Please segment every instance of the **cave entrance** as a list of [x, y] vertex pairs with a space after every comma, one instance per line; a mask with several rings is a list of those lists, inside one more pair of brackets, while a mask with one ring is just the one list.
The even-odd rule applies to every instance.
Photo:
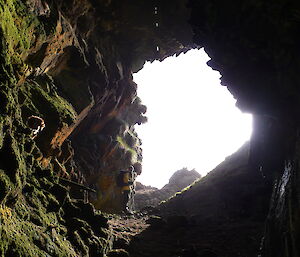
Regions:
[[241, 112], [235, 105], [236, 101], [226, 87], [220, 86], [220, 73], [207, 66], [206, 62], [210, 59], [203, 49], [195, 49], [180, 55], [167, 58], [161, 62], [146, 63], [143, 69], [134, 75], [134, 79], [138, 86], [138, 94], [147, 108], [148, 123], [135, 127], [143, 143], [143, 174], [137, 178], [142, 183], [160, 188], [167, 183], [171, 175], [176, 171], [184, 167], [197, 170], [203, 176], [224, 160], [229, 155], [236, 151], [244, 142], [250, 139], [252, 128], [252, 116]]

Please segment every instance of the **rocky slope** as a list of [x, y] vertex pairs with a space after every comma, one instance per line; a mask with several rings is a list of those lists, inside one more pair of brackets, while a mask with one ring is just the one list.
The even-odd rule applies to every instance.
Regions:
[[170, 256], [195, 257], [230, 257], [234, 256], [249, 257], [258, 257], [262, 238], [265, 228], [264, 223], [268, 213], [268, 204], [270, 200], [272, 191], [272, 182], [260, 174], [255, 172], [249, 163], [249, 143], [245, 143], [237, 152], [230, 156], [207, 175], [165, 202], [159, 205], [158, 209], [152, 209], [153, 216], [137, 219], [145, 225], [122, 246], [134, 257], [153, 256], [166, 257]]
[[[121, 192], [116, 183], [117, 171], [133, 164], [140, 173], [142, 158], [141, 142], [134, 130], [134, 125], [146, 122], [146, 108], [136, 94], [136, 85], [132, 79], [132, 72], [139, 70], [146, 60], [162, 60], [168, 56], [184, 52], [191, 48], [204, 47], [211, 59], [207, 64], [220, 72], [222, 84], [227, 87], [237, 100], [237, 104], [242, 110], [254, 113], [254, 129], [250, 150], [250, 168], [242, 171], [253, 175], [253, 187], [259, 187], [259, 181], [254, 178], [262, 173], [273, 186], [271, 201], [264, 204], [264, 209], [270, 206], [262, 248], [262, 257], [298, 257], [300, 252], [299, 147], [299, 82], [300, 2], [295, 0], [281, 0], [269, 2], [261, 0], [248, 1], [174, 0], [171, 4], [167, 1], [109, 0], [0, 0], [0, 213], [0, 255], [6, 256], [106, 256], [111, 249], [112, 239], [107, 230], [107, 221], [103, 214], [93, 208], [109, 212], [121, 212]], [[237, 195], [243, 195], [246, 191], [235, 183], [236, 189], [224, 188]], [[226, 213], [238, 215], [240, 209], [223, 200], [230, 207]], [[218, 196], [215, 190], [211, 200], [217, 201], [214, 211], [219, 211]], [[264, 192], [254, 191], [257, 199], [263, 197]], [[244, 231], [243, 223], [236, 223], [237, 230]], [[217, 249], [226, 249], [226, 245], [218, 245]], [[221, 179], [217, 186], [224, 186]]]
[[177, 171], [173, 174], [169, 180], [169, 183], [164, 186], [160, 189], [153, 187], [149, 186], [145, 186], [138, 182], [136, 186], [136, 192], [134, 198], [134, 206], [136, 210], [140, 210], [146, 207], [154, 207], [158, 205], [162, 201], [167, 200], [167, 199], [191, 184], [196, 180], [200, 178], [201, 176], [197, 171], [193, 170], [189, 170], [186, 168]]

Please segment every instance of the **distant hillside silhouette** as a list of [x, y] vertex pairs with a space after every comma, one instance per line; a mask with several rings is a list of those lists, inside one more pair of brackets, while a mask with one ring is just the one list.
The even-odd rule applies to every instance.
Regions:
[[165, 185], [162, 189], [158, 189], [154, 187], [144, 185], [137, 181], [136, 189], [135, 202], [135, 207], [138, 211], [147, 206], [156, 206], [162, 201], [167, 199], [191, 184], [202, 176], [195, 170], [189, 170], [186, 168], [182, 168], [174, 173], [169, 180], [169, 183]]

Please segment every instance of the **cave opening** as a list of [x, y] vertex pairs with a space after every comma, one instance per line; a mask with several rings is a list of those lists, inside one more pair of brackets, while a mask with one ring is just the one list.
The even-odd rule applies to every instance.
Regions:
[[143, 155], [143, 173], [137, 178], [141, 183], [160, 188], [166, 184], [173, 173], [183, 168], [190, 170], [194, 169], [203, 176], [205, 175], [250, 139], [252, 131], [252, 115], [248, 113], [242, 113], [235, 105], [236, 101], [226, 87], [220, 86], [220, 73], [211, 69], [206, 63], [210, 59], [203, 49], [192, 49], [184, 54], [167, 58], [163, 61], [147, 62], [143, 69], [134, 74], [134, 79], [138, 86], [138, 94], [147, 108], [148, 123], [135, 127], [142, 141]]

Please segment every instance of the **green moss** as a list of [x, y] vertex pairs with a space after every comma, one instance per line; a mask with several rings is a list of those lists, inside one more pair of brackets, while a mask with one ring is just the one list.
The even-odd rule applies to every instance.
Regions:
[[77, 115], [71, 104], [57, 93], [57, 90], [51, 79], [47, 76], [41, 76], [43, 77], [33, 81], [24, 82], [24, 85], [20, 86], [16, 98], [19, 99], [20, 105], [19, 111], [20, 120], [22, 120], [24, 128], [26, 127], [27, 120], [29, 116], [34, 115], [41, 117], [45, 122], [46, 127], [41, 133], [42, 135], [35, 140], [40, 151], [45, 154], [49, 151], [50, 143], [57, 132], [64, 127], [66, 127], [74, 123]]
[[204, 182], [205, 180], [205, 176], [204, 178], [200, 178], [196, 180], [191, 184], [182, 189], [181, 191], [177, 192], [166, 200], [161, 201], [159, 204], [159, 205], [164, 204], [169, 201], [181, 195], [190, 189], [194, 186], [196, 186], [194, 185], [200, 182], [198, 181]]
[[[26, 78], [24, 74], [28, 68], [24, 61], [35, 46], [44, 42], [42, 37], [46, 37], [43, 27], [35, 16], [29, 13], [24, 0], [0, 0], [0, 155], [5, 162], [0, 163], [0, 256], [30, 256], [34, 257], [41, 256], [83, 256], [89, 252], [89, 246], [83, 244], [82, 236], [75, 231], [76, 242], [80, 245], [77, 249], [69, 240], [70, 233], [65, 225], [66, 215], [62, 216], [66, 207], [62, 205], [67, 193], [61, 190], [58, 197], [49, 190], [54, 187], [53, 171], [51, 167], [45, 171], [41, 168], [36, 160], [37, 156], [41, 156], [42, 147], [40, 141], [45, 141], [44, 145], [49, 147], [51, 138], [61, 128], [74, 123], [77, 115], [73, 107], [58, 91], [51, 78], [43, 75], [33, 81], [27, 77], [26, 83], [19, 83]], [[46, 128], [41, 132], [41, 136], [36, 138], [33, 143], [28, 133], [27, 120], [30, 115], [36, 115], [41, 117], [45, 120]], [[87, 92], [86, 98], [91, 97]], [[14, 86], [18, 83], [18, 87]]]
[[27, 96], [32, 100], [32, 104], [36, 110], [41, 110], [39, 111], [44, 113], [42, 113], [45, 119], [51, 119], [51, 117], [55, 117], [61, 121], [66, 123], [69, 125], [73, 123], [77, 115], [74, 109], [65, 99], [58, 95], [55, 88], [54, 83], [45, 81], [44, 89], [51, 87], [49, 92], [45, 91], [41, 85], [34, 81], [32, 84], [26, 84], [25, 90], [29, 89]]
[[3, 35], [6, 41], [6, 50], [6, 58], [7, 62], [16, 65], [20, 65], [24, 67], [23, 60], [26, 56], [27, 52], [30, 48], [36, 39], [36, 31], [38, 31], [39, 36], [43, 35], [42, 28], [39, 24], [37, 18], [32, 15], [28, 12], [27, 8], [23, 2], [18, 0], [0, 0], [0, 22]]
[[17, 163], [17, 168], [18, 172], [17, 181], [20, 185], [24, 183], [27, 174], [30, 170], [27, 169], [25, 160], [23, 157], [24, 155], [23, 150], [24, 142], [14, 139], [12, 142], [12, 146], [15, 156]]
[[9, 178], [2, 169], [1, 171], [0, 169], [0, 202], [4, 199], [7, 194], [12, 190], [13, 186]]
[[[55, 219], [49, 219], [52, 223], [52, 227], [48, 229], [34, 224], [28, 220], [24, 219], [24, 216], [20, 219], [19, 215], [16, 211], [5, 206], [0, 206], [0, 235], [1, 239], [0, 248], [0, 256], [30, 256], [34, 257], [41, 256], [78, 256], [73, 249], [69, 241], [66, 240], [63, 235], [59, 234], [60, 230], [58, 225]], [[16, 208], [20, 212], [29, 213], [32, 211], [23, 203], [18, 203]], [[52, 218], [56, 215], [52, 214]]]
[[121, 147], [131, 154], [132, 158], [131, 156], [131, 161], [132, 163], [136, 163], [137, 161], [137, 153], [134, 148], [129, 146], [125, 140], [120, 136], [117, 136], [117, 140]]
[[[30, 186], [24, 196], [19, 198], [13, 209], [11, 209], [3, 205], [0, 206], [0, 235], [1, 239], [0, 246], [0, 255], [5, 256], [78, 256], [71, 244], [66, 237], [66, 233], [67, 229], [60, 223], [59, 215], [55, 212], [49, 212], [45, 209], [49, 203], [49, 193], [43, 191], [42, 189], [35, 186]], [[51, 195], [53, 199], [55, 198]]]
[[88, 256], [88, 248], [84, 243], [80, 236], [79, 235], [77, 231], [75, 231], [74, 233], [73, 231], [72, 237], [72, 241], [75, 246], [82, 254], [82, 256]]

